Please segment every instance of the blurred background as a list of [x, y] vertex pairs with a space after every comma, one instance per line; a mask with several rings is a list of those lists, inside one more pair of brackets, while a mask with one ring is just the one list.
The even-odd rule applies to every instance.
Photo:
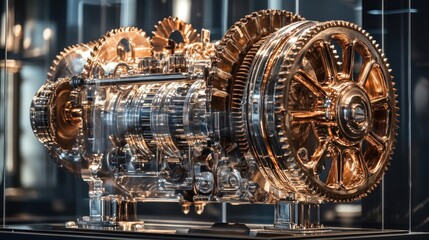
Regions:
[[[0, 175], [0, 202], [0, 220], [4, 226], [19, 223], [61, 223], [87, 214], [87, 186], [80, 178], [70, 175], [53, 163], [44, 147], [34, 137], [29, 120], [29, 110], [32, 97], [47, 79], [46, 75], [56, 55], [67, 46], [97, 39], [109, 30], [123, 26], [135, 26], [141, 28], [150, 36], [155, 24], [167, 16], [176, 16], [192, 24], [195, 29], [205, 28], [211, 30], [211, 40], [219, 39], [233, 23], [251, 12], [263, 9], [283, 9], [297, 13], [308, 19], [322, 21], [341, 19], [359, 24], [373, 36], [384, 50], [390, 62], [399, 96], [400, 114], [400, 125], [397, 146], [391, 164], [383, 181], [368, 197], [360, 201], [346, 204], [323, 204], [321, 208], [322, 223], [328, 226], [387, 228], [404, 229], [414, 231], [429, 231], [429, 189], [425, 185], [429, 180], [428, 148], [429, 144], [429, 34], [426, 24], [429, 19], [429, 1], [419, 0], [317, 0], [101, 0], [3, 0], [0, 6], [0, 56]], [[216, 204], [207, 206], [203, 216], [198, 216], [193, 211], [188, 215], [182, 215], [179, 204], [169, 203], [145, 203], [139, 205], [139, 216], [143, 218], [174, 219], [218, 222], [222, 220], [222, 211], [228, 222], [257, 223], [271, 224], [273, 220], [273, 205], [247, 205], [237, 206]]]

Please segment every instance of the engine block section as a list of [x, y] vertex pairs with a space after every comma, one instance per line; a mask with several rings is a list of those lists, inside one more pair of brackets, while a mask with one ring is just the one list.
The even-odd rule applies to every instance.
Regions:
[[[34, 96], [31, 108], [31, 122], [35, 135], [47, 148], [57, 163], [73, 174], [81, 176], [90, 186], [89, 199], [90, 213], [78, 222], [84, 225], [116, 225], [120, 221], [136, 221], [136, 202], [179, 202], [185, 214], [193, 203], [198, 213], [203, 211], [205, 205], [212, 202], [277, 204], [275, 227], [299, 228], [321, 228], [317, 220], [301, 219], [297, 222], [290, 218], [286, 210], [297, 204], [305, 211], [324, 202], [352, 201], [366, 196], [380, 181], [388, 165], [394, 148], [397, 126], [397, 104], [394, 85], [387, 60], [373, 39], [360, 27], [344, 21], [315, 22], [286, 11], [264, 10], [246, 16], [231, 27], [219, 42], [210, 42], [210, 32], [203, 29], [199, 35], [190, 25], [176, 18], [167, 18], [160, 22], [150, 38], [141, 30], [129, 27], [112, 30], [95, 42], [72, 46], [64, 50], [54, 62], [46, 82]], [[176, 31], [183, 35], [183, 43], [177, 43], [169, 38]]]

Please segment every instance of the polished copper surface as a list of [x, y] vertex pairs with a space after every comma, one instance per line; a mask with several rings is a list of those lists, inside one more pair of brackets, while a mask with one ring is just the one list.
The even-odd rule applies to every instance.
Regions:
[[[30, 117], [34, 133], [49, 150], [52, 157], [62, 166], [83, 178], [89, 185], [90, 216], [80, 219], [80, 225], [116, 224], [117, 219], [130, 221], [135, 218], [133, 210], [137, 201], [179, 202], [185, 214], [193, 203], [198, 214], [202, 213], [205, 205], [211, 202], [281, 204], [284, 208], [296, 204], [310, 208], [324, 202], [352, 201], [366, 196], [382, 179], [394, 149], [398, 113], [394, 84], [387, 61], [378, 46], [366, 32], [354, 24], [342, 21], [315, 22], [307, 20], [290, 12], [278, 10], [262, 10], [244, 17], [235, 23], [217, 43], [211, 42], [209, 31], [203, 29], [200, 35], [188, 24], [176, 18], [166, 18], [156, 26], [151, 39], [140, 29], [129, 27], [112, 30], [96, 41], [67, 48], [55, 59], [47, 80], [33, 98]], [[292, 222], [290, 226], [305, 228], [309, 226], [322, 227], [319, 223], [312, 222], [308, 225]], [[184, 41], [178, 44], [171, 39], [174, 32], [180, 33]], [[116, 212], [123, 205], [131, 208], [126, 212]]]
[[373, 189], [382, 178], [393, 152], [397, 126], [397, 104], [393, 79], [386, 59], [376, 43], [364, 30], [353, 24], [340, 21], [331, 21], [314, 26], [296, 42], [297, 48], [285, 57], [293, 60], [284, 65], [284, 71], [289, 73], [285, 80], [287, 84], [278, 96], [279, 105], [277, 110], [281, 113], [278, 130], [287, 132], [284, 145], [292, 151], [296, 164], [306, 176], [303, 184], [307, 185], [309, 193], [320, 195], [323, 199], [333, 201], [346, 201], [361, 198]]
[[[138, 65], [139, 60], [152, 55], [150, 41], [145, 32], [135, 27], [124, 27], [112, 30], [108, 32], [103, 36], [97, 40], [84, 67], [83, 75], [89, 77], [101, 77], [126, 75], [130, 67], [127, 65]], [[107, 64], [109, 63], [122, 63], [114, 66]]]

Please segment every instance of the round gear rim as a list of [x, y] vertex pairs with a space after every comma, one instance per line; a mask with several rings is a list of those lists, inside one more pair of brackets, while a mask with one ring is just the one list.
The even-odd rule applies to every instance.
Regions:
[[[215, 94], [212, 99], [212, 104], [213, 109], [230, 113], [230, 117], [226, 119], [234, 127], [233, 135], [230, 140], [223, 143], [225, 149], [236, 144], [241, 153], [246, 153], [249, 149], [243, 117], [242, 101], [244, 90], [248, 80], [248, 73], [253, 57], [264, 38], [283, 27], [295, 22], [306, 20], [299, 15], [283, 10], [262, 10], [250, 14], [242, 18], [229, 28], [216, 47], [216, 71], [214, 75], [213, 87], [222, 94]], [[225, 104], [218, 104], [220, 102]]]
[[91, 52], [96, 43], [94, 42], [90, 42], [85, 44], [79, 44], [70, 46], [63, 49], [60, 54], [57, 55], [52, 64], [49, 72], [47, 81], [56, 82], [60, 78], [70, 78], [75, 75], [79, 75], [82, 73], [85, 64], [90, 56], [90, 52]]
[[[58, 109], [57, 102], [58, 95], [64, 95], [62, 103], [65, 104], [70, 100], [74, 101], [77, 93], [72, 90], [67, 80], [76, 75], [80, 75], [93, 47], [97, 43], [93, 42], [88, 42], [90, 43], [73, 45], [65, 48], [57, 55], [52, 64], [45, 83], [38, 91], [33, 99], [30, 110], [30, 116], [32, 128], [34, 133], [37, 137], [49, 150], [52, 157], [58, 165], [64, 167], [67, 171], [79, 175], [79, 166], [73, 163], [80, 158], [79, 154], [73, 150], [74, 141], [79, 133], [80, 123], [68, 124], [64, 121], [62, 121], [63, 117], [57, 116], [59, 112], [51, 109]], [[60, 88], [59, 92], [56, 91]]]
[[30, 110], [30, 118], [33, 131], [37, 137], [49, 150], [50, 155], [59, 166], [63, 167], [69, 172], [78, 175], [80, 174], [80, 165], [75, 163], [81, 158], [80, 154], [76, 151], [75, 146], [77, 137], [80, 133], [80, 122], [74, 123], [67, 120], [65, 109], [69, 103], [71, 106], [76, 99], [76, 93], [70, 86], [68, 79], [63, 78], [53, 82], [47, 81], [39, 90], [32, 102]]
[[[372, 191], [381, 180], [389, 164], [394, 147], [397, 127], [397, 104], [393, 78], [390, 74], [389, 63], [370, 35], [356, 25], [342, 21], [330, 21], [311, 26], [295, 41], [294, 46], [284, 57], [285, 61], [279, 71], [284, 73], [278, 81], [285, 83], [277, 85], [275, 115], [277, 132], [284, 134], [279, 138], [285, 152], [290, 151], [290, 156], [283, 163], [279, 160], [279, 174], [298, 181], [288, 185], [298, 186], [295, 191], [304, 196], [316, 196], [323, 201], [342, 202], [360, 199]], [[297, 82], [300, 88], [307, 88], [317, 99], [310, 108], [302, 110], [300, 105], [294, 104], [290, 97]], [[304, 61], [322, 64], [327, 69], [322, 81], [318, 73], [302, 74]], [[295, 132], [294, 125], [300, 126], [306, 123], [311, 126], [313, 136], [303, 140]], [[336, 47], [341, 49], [341, 65], [337, 64], [335, 56], [330, 51]], [[362, 65], [357, 76], [353, 76], [353, 69], [360, 55]], [[311, 52], [320, 44], [322, 45], [320, 55]], [[320, 103], [333, 105], [328, 107], [320, 107]], [[348, 116], [343, 116], [341, 111], [350, 112]], [[312, 141], [318, 143], [315, 147], [308, 143]], [[326, 101], [320, 101], [322, 94]], [[351, 114], [357, 114], [354, 118]], [[304, 143], [308, 144], [306, 149]]]

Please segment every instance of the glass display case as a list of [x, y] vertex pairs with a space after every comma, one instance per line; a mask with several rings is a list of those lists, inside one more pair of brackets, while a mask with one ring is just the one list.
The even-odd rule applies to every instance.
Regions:
[[0, 147], [2, 235], [17, 239], [28, 234], [43, 238], [73, 237], [114, 238], [262, 238], [283, 239], [313, 236], [323, 238], [412, 237], [424, 239], [429, 231], [429, 191], [426, 187], [428, 166], [425, 155], [429, 90], [427, 32], [423, 23], [429, 19], [429, 4], [419, 0], [378, 1], [368, 0], [280, 0], [252, 1], [236, 0], [143, 0], [67, 0], [5, 0], [1, 6]]

